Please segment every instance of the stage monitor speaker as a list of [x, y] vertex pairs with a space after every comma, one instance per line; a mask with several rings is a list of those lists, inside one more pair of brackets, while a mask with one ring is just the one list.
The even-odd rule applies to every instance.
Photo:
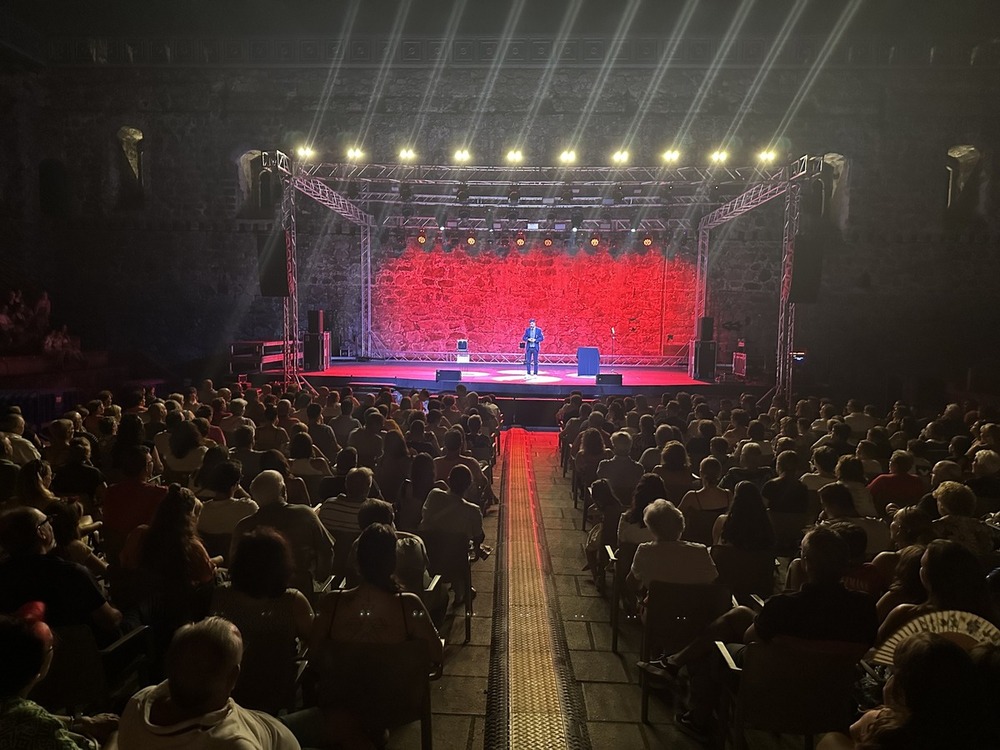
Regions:
[[321, 310], [308, 310], [307, 315], [308, 317], [307, 332], [316, 334], [321, 333], [325, 330], [324, 320], [325, 316], [324, 310], [320, 309]]
[[440, 369], [436, 371], [436, 382], [457, 382], [461, 380], [461, 370]]
[[288, 298], [289, 292], [286, 265], [286, 251], [283, 232], [279, 227], [267, 233], [261, 233], [257, 235], [257, 254], [260, 294], [265, 297]]
[[716, 377], [717, 342], [713, 341], [698, 341], [694, 343], [695, 349], [692, 377], [697, 380], [708, 381], [714, 381]]
[[714, 340], [714, 318], [706, 316], [699, 319], [699, 329], [698, 341], [710, 341]]
[[326, 332], [315, 333], [310, 332], [305, 335], [303, 343], [303, 365], [306, 370], [319, 371], [324, 370], [329, 366], [331, 354], [330, 333]]
[[605, 374], [597, 374], [596, 379], [596, 385], [605, 385], [622, 386], [622, 375], [617, 373], [607, 373]]
[[815, 303], [818, 297], [821, 283], [823, 262], [828, 236], [821, 232], [814, 233], [798, 234], [795, 239], [795, 250], [792, 269], [792, 277], [789, 292], [789, 303]]

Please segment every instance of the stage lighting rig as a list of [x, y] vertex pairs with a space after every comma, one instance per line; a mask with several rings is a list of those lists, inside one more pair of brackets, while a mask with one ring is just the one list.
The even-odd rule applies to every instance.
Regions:
[[676, 164], [680, 158], [680, 154], [679, 150], [673, 149], [667, 149], [662, 155], [662, 159], [665, 163], [672, 164]]
[[554, 242], [552, 236], [548, 234], [544, 236], [542, 243], [544, 247], [548, 248], [552, 247]]
[[523, 160], [523, 154], [521, 150], [517, 149], [511, 149], [507, 154], [507, 162], [513, 164], [520, 164]]
[[560, 155], [560, 162], [564, 164], [569, 165], [575, 163], [577, 158], [576, 151], [568, 149], [563, 151]]
[[514, 244], [519, 248], [523, 248], [526, 244], [526, 238], [524, 232], [520, 232], [515, 236]]
[[416, 238], [417, 243], [421, 245], [425, 245], [427, 241], [427, 236], [425, 230], [420, 230]]
[[359, 162], [364, 159], [365, 154], [360, 148], [356, 147], [352, 147], [347, 150], [347, 157], [350, 162], [355, 163]]

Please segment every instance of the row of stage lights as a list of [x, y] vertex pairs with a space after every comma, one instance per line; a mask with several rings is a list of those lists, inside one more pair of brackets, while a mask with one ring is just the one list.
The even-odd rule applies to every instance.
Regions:
[[[519, 232], [511, 239], [501, 238], [500, 243], [510, 242], [519, 249], [524, 248], [527, 244], [527, 238], [524, 232]], [[469, 231], [463, 241], [468, 247], [473, 248], [479, 243], [477, 233]], [[645, 233], [638, 242], [645, 248], [651, 248], [654, 243], [654, 235]], [[596, 248], [600, 246], [603, 240], [599, 233], [592, 233], [587, 241], [591, 247]], [[425, 230], [420, 230], [415, 239], [419, 245], [425, 246], [430, 240]], [[550, 248], [556, 243], [552, 234], [544, 234], [541, 243], [543, 247]], [[440, 230], [443, 235], [446, 230], [442, 226]], [[629, 234], [636, 234], [637, 232], [634, 228]], [[575, 227], [572, 231], [574, 235], [578, 231]]]
[[[731, 157], [726, 149], [718, 149], [708, 154], [711, 164], [724, 165]], [[631, 155], [629, 151], [622, 149], [611, 155], [611, 161], [616, 166], [625, 166], [630, 163]], [[766, 149], [759, 152], [756, 157], [759, 164], [773, 164], [779, 157], [774, 150]], [[351, 163], [361, 163], [367, 158], [363, 150], [353, 146], [346, 151], [347, 160]], [[679, 164], [682, 152], [676, 149], [668, 149], [661, 154], [662, 161], [666, 164]], [[462, 148], [455, 151], [453, 158], [454, 163], [460, 165], [468, 164], [473, 157], [467, 148]], [[409, 163], [417, 161], [417, 153], [412, 147], [405, 147], [398, 152], [400, 162]], [[513, 149], [506, 154], [506, 162], [514, 166], [523, 163], [525, 157], [521, 150]], [[577, 162], [577, 151], [568, 148], [559, 155], [560, 164], [571, 165]], [[316, 154], [312, 148], [303, 146], [297, 149], [297, 155], [302, 159], [312, 159]]]

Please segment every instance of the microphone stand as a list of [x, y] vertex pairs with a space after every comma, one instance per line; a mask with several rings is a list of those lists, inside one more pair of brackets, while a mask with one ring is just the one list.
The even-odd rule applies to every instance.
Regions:
[[615, 349], [616, 335], [613, 327], [612, 326], [611, 339], [611, 368], [610, 373], [615, 375], [615, 365], [614, 361], [615, 357]]

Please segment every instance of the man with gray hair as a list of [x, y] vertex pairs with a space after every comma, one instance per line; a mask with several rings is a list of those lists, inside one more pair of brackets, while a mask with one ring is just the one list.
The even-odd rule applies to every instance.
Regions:
[[646, 507], [643, 513], [643, 521], [653, 534], [654, 541], [640, 544], [636, 551], [629, 577], [645, 589], [653, 581], [660, 581], [683, 584], [711, 584], [717, 579], [717, 571], [713, 559], [704, 545], [680, 540], [685, 527], [684, 514], [671, 502], [663, 499], [657, 499]]
[[325, 500], [315, 508], [322, 525], [331, 535], [340, 532], [359, 534], [361, 530], [358, 519], [359, 510], [368, 497], [373, 483], [373, 472], [365, 466], [349, 470], [345, 478], [343, 493]]
[[294, 578], [295, 586], [301, 586], [313, 580], [322, 581], [332, 572], [334, 541], [322, 524], [313, 509], [307, 505], [288, 505], [284, 479], [278, 471], [266, 470], [257, 475], [251, 483], [249, 492], [253, 500], [257, 502], [260, 510], [238, 522], [233, 533], [229, 559], [233, 558], [240, 538], [261, 526], [268, 526], [284, 534], [288, 539], [295, 559], [296, 571]]
[[0, 436], [4, 435], [9, 438], [11, 445], [11, 460], [20, 467], [33, 460], [40, 460], [41, 456], [35, 445], [29, 440], [23, 437], [26, 425], [24, 419], [20, 414], [12, 412], [5, 415], [0, 421]]
[[290, 730], [272, 716], [241, 707], [230, 697], [240, 674], [243, 651], [242, 636], [234, 624], [220, 617], [210, 617], [197, 623], [183, 626], [175, 635], [166, 656], [166, 680], [160, 684], [142, 689], [131, 698], [120, 720], [118, 746], [123, 750], [166, 750], [176, 748], [188, 750], [244, 749], [277, 750], [297, 750], [300, 746]]
[[614, 433], [611, 438], [613, 454], [611, 458], [599, 462], [596, 475], [598, 479], [606, 479], [611, 486], [612, 490], [621, 503], [627, 503], [630, 499], [635, 488], [644, 473], [642, 465], [631, 458], [631, 451], [633, 443], [632, 435], [623, 430]]

